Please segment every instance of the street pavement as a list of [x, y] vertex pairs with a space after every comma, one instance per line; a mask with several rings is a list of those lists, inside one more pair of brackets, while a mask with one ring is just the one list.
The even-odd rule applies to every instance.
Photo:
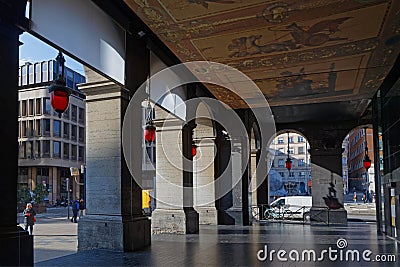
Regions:
[[[67, 217], [67, 207], [59, 207], [57, 208], [48, 208], [46, 213], [40, 214], [37, 215], [37, 221], [34, 227], [34, 262], [35, 264], [49, 260], [58, 258], [69, 255], [77, 254], [77, 227], [78, 223], [72, 223]], [[375, 214], [370, 214], [371, 204], [367, 204], [359, 203], [360, 204], [346, 204], [346, 208], [348, 212], [349, 221], [370, 222], [375, 221]], [[18, 216], [18, 220], [22, 225], [23, 221], [23, 217], [21, 213]], [[70, 210], [70, 216], [73, 214]]]
[[[33, 232], [34, 236], [34, 262], [35, 264], [39, 262], [72, 254], [77, 253], [77, 223], [70, 222], [67, 217], [67, 207], [59, 207], [57, 208], [48, 208], [46, 213], [36, 215], [37, 221], [35, 224]], [[18, 216], [18, 222], [23, 224], [23, 217], [21, 213]], [[71, 210], [69, 215], [72, 215]]]

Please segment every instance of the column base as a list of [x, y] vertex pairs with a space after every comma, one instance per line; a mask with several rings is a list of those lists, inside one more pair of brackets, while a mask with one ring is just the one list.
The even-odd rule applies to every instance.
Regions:
[[215, 207], [195, 207], [195, 209], [199, 214], [199, 224], [204, 225], [217, 225], [217, 211]]
[[178, 234], [191, 234], [199, 232], [199, 214], [193, 209], [184, 210], [182, 209], [178, 209], [174, 210], [170, 209], [155, 209], [152, 214], [152, 233], [155, 234], [169, 233]]
[[19, 227], [13, 227], [11, 228], [0, 228], [1, 232], [0, 237], [0, 262], [2, 266], [33, 266], [34, 262], [33, 241], [33, 236]]
[[312, 207], [310, 210], [310, 221], [311, 225], [347, 225], [347, 212], [345, 209], [331, 210], [324, 208]]
[[150, 221], [148, 217], [132, 217], [128, 220], [122, 220], [122, 216], [111, 216], [89, 215], [85, 215], [80, 221], [78, 225], [78, 251], [81, 251], [93, 249], [108, 249], [118, 251], [134, 251], [150, 245], [151, 244]]

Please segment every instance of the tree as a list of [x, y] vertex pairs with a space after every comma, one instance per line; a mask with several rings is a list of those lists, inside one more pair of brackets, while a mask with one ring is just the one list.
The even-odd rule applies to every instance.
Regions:
[[26, 186], [25, 186], [18, 190], [17, 195], [17, 202], [23, 203], [27, 203], [31, 201], [32, 199], [30, 192]]
[[38, 184], [33, 192], [34, 192], [34, 198], [35, 202], [39, 204], [44, 202], [44, 198], [49, 195], [46, 187], [42, 184]]

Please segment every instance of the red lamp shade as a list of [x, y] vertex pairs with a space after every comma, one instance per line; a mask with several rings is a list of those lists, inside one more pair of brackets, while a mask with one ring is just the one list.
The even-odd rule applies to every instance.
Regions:
[[55, 111], [59, 113], [63, 113], [68, 107], [69, 101], [69, 93], [63, 90], [55, 90], [51, 92], [50, 95], [51, 104]]
[[285, 163], [285, 165], [289, 172], [291, 170], [292, 166], [292, 162], [290, 158], [288, 157]]
[[365, 157], [363, 161], [363, 165], [366, 170], [368, 171], [368, 170], [371, 166], [371, 161], [368, 155], [365, 155]]
[[197, 154], [197, 145], [192, 145], [192, 155], [194, 158]]
[[155, 138], [156, 131], [156, 127], [154, 125], [150, 124], [149, 124], [145, 126], [144, 134], [144, 138], [146, 142], [154, 142]]

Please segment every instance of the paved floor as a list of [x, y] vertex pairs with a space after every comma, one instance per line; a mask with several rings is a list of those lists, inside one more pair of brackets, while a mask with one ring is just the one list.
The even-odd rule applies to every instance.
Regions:
[[[271, 266], [400, 266], [398, 243], [385, 237], [376, 234], [376, 228], [374, 223], [359, 222], [361, 223], [350, 223], [345, 227], [314, 226], [298, 224], [271, 223], [246, 227], [230, 226], [201, 226], [200, 235], [170, 235], [166, 234], [152, 236], [152, 246], [139, 252], [121, 253], [103, 250], [98, 250], [76, 253], [49, 260], [35, 261], [37, 266], [196, 266], [258, 266], [262, 265]], [[397, 262], [376, 262], [375, 259], [388, 259], [394, 257]], [[38, 236], [34, 244], [42, 237]], [[265, 250], [268, 254], [265, 260]], [[356, 261], [358, 254], [360, 259]]]

